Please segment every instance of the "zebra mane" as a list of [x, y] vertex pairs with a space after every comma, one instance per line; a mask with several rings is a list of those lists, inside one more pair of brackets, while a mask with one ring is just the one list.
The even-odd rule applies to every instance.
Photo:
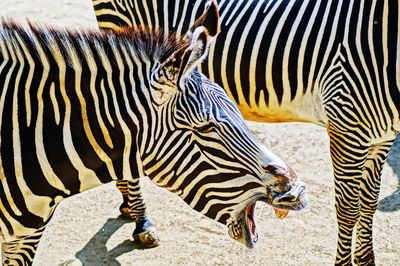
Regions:
[[[106, 30], [101, 32], [94, 29], [89, 29], [77, 28], [71, 29], [40, 24], [29, 21], [27, 26], [8, 19], [2, 19], [0, 22], [0, 41], [13, 43], [15, 47], [19, 46], [18, 39], [23, 41], [29, 46], [36, 46], [38, 41], [42, 45], [49, 48], [48, 46], [55, 42], [62, 48], [67, 49], [72, 49], [75, 51], [85, 53], [85, 47], [96, 49], [102, 49], [107, 53], [111, 49], [125, 47], [129, 51], [142, 58], [162, 62], [180, 48], [189, 45], [189, 41], [173, 33], [166, 33], [160, 29], [150, 29], [146, 27], [141, 27], [136, 30], [130, 27], [123, 28], [117, 31]], [[63, 50], [63, 55], [67, 57]]]

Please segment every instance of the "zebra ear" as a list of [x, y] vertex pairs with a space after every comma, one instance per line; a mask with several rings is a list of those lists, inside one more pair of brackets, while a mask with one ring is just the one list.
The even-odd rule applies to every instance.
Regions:
[[162, 63], [161, 67], [169, 77], [173, 77], [175, 84], [182, 88], [182, 83], [187, 75], [207, 56], [209, 46], [212, 40], [219, 32], [219, 18], [218, 7], [215, 0], [210, 0], [206, 5], [205, 10], [201, 17], [194, 22], [187, 35], [190, 41], [189, 45], [178, 50], [163, 63]]
[[205, 9], [203, 13], [193, 24], [190, 28], [186, 35], [189, 39], [192, 39], [193, 34], [198, 27], [202, 26], [207, 29], [208, 35], [212, 37], [214, 37], [220, 32], [219, 13], [218, 5], [215, 0], [209, 0], [205, 5]]

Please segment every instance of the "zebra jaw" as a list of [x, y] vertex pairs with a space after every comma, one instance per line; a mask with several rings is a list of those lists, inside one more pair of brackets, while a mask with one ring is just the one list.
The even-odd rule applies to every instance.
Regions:
[[255, 210], [256, 201], [253, 201], [242, 211], [238, 215], [237, 219], [228, 225], [229, 230], [228, 232], [231, 237], [235, 240], [243, 244], [248, 248], [253, 248], [258, 240], [258, 235], [256, 231], [256, 226], [254, 218], [255, 218], [254, 214]]

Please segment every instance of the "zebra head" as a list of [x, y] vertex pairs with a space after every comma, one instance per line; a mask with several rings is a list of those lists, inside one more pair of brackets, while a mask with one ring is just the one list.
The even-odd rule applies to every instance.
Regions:
[[194, 209], [211, 218], [228, 226], [230, 236], [252, 249], [258, 238], [254, 219], [255, 201], [264, 201], [273, 206], [278, 216], [284, 217], [289, 210], [299, 210], [306, 206], [303, 184], [286, 164], [256, 140], [252, 135], [239, 111], [221, 87], [211, 81], [197, 71], [196, 67], [206, 55], [210, 40], [218, 33], [218, 8], [212, 0], [202, 17], [194, 23], [190, 33], [188, 43], [177, 50], [170, 56], [151, 70], [151, 85], [150, 92], [153, 111], [152, 124], [147, 132], [141, 133], [149, 139], [161, 140], [150, 143], [141, 153], [144, 173], [159, 185], [177, 194]]

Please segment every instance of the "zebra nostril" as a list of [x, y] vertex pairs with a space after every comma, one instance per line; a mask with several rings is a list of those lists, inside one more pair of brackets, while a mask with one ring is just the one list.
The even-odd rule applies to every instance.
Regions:
[[305, 187], [306, 186], [302, 186], [299, 190], [298, 197], [302, 197], [304, 195]]
[[279, 203], [294, 203], [300, 201], [302, 201], [304, 197], [305, 186], [301, 186], [297, 189], [295, 189], [282, 195], [275, 198], [274, 202]]

